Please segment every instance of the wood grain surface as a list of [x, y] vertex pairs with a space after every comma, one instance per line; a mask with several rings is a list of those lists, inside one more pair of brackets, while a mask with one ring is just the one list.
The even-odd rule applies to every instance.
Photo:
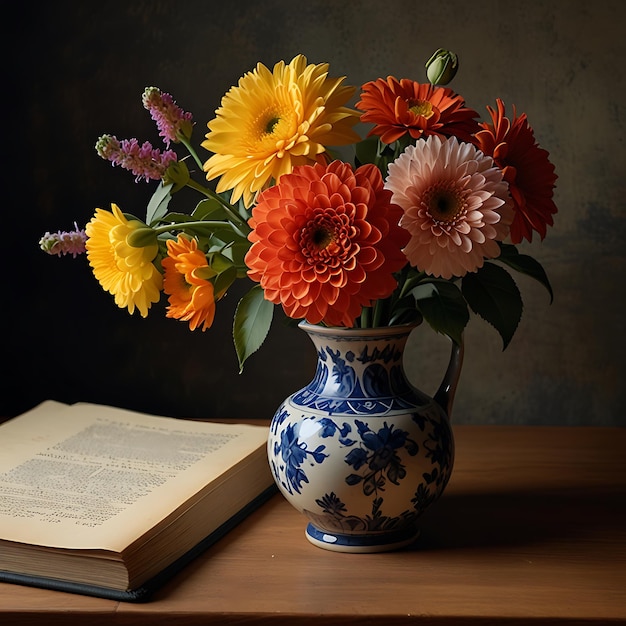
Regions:
[[333, 625], [456, 624], [626, 624], [626, 429], [603, 427], [458, 426], [454, 429], [457, 448], [455, 470], [443, 498], [423, 517], [422, 534], [414, 546], [392, 554], [340, 554], [313, 547], [304, 537], [305, 519], [277, 495], [168, 583], [146, 604], [130, 604], [0, 583], [0, 624], [6, 626], [36, 624], [140, 625], [245, 624]]

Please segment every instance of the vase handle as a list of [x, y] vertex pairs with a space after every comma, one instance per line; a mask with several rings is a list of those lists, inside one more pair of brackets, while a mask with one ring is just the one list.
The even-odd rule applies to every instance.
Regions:
[[450, 419], [455, 394], [458, 384], [462, 367], [464, 354], [464, 337], [461, 335], [461, 344], [452, 341], [451, 354], [449, 363], [445, 375], [433, 399], [443, 408]]

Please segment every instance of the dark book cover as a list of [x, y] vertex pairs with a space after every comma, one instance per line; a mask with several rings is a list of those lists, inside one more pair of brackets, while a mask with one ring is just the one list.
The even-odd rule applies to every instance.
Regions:
[[19, 574], [0, 569], [0, 582], [10, 583], [109, 599], [126, 602], [146, 602], [150, 600], [153, 594], [157, 590], [194, 559], [215, 543], [273, 495], [278, 492], [276, 486], [271, 486], [263, 492], [223, 524], [188, 551], [173, 562], [154, 577], [135, 589], [119, 590], [106, 587], [85, 584], [53, 578]]

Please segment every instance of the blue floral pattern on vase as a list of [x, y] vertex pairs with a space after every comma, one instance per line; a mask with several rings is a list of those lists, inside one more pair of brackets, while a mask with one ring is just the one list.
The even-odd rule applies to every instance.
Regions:
[[285, 482], [282, 483], [284, 488], [290, 493], [301, 493], [301, 484], [310, 482], [301, 466], [307, 460], [311, 459], [320, 464], [328, 455], [324, 453], [325, 446], [321, 445], [317, 446], [315, 450], [309, 450], [306, 443], [299, 440], [298, 436], [300, 425], [297, 423], [289, 425], [281, 432], [280, 439], [280, 444], [275, 444], [275, 455], [280, 455], [281, 460], [280, 469], [284, 472]]
[[406, 469], [397, 453], [399, 449], [405, 448], [410, 456], [415, 456], [419, 449], [417, 443], [408, 438], [408, 432], [399, 429], [395, 429], [386, 423], [376, 432], [372, 431], [366, 423], [356, 420], [356, 424], [360, 438], [360, 445], [349, 452], [344, 461], [356, 471], [364, 469], [364, 473], [350, 473], [345, 480], [350, 485], [362, 484], [363, 493], [368, 496], [383, 491], [387, 480], [397, 485], [406, 474]]
[[312, 542], [333, 549], [376, 551], [396, 548], [413, 540], [417, 531], [417, 521], [424, 510], [440, 497], [451, 475], [454, 456], [454, 443], [447, 415], [437, 403], [407, 382], [402, 365], [403, 348], [411, 328], [394, 327], [365, 332], [365, 338], [356, 331], [341, 331], [305, 326], [316, 346], [318, 359], [315, 375], [311, 383], [285, 400], [272, 420], [267, 448], [272, 472], [283, 495], [310, 520], [306, 534]]

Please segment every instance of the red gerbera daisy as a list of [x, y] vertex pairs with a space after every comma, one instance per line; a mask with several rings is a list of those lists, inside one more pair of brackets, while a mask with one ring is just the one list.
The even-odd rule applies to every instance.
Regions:
[[392, 275], [407, 263], [401, 248], [408, 242], [408, 233], [398, 225], [402, 212], [399, 207], [391, 203], [391, 192], [384, 189], [381, 172], [370, 163], [355, 170], [347, 163], [335, 161], [326, 166], [319, 164], [296, 167], [291, 174], [282, 175], [279, 183], [260, 194], [249, 223], [253, 230], [249, 237], [252, 244], [245, 258], [249, 276], [263, 287], [266, 299], [282, 306], [289, 317], [332, 326], [352, 327], [362, 308], [390, 295], [398, 284]]
[[428, 83], [423, 84], [407, 79], [398, 80], [390, 75], [387, 80], [379, 79], [367, 83], [362, 86], [361, 98], [355, 107], [365, 112], [361, 115], [361, 121], [376, 124], [367, 136], [378, 135], [384, 143], [390, 144], [408, 133], [414, 140], [434, 134], [444, 137], [455, 136], [460, 140], [470, 142], [473, 134], [479, 129], [476, 119], [479, 113], [465, 106], [465, 100], [447, 87], [434, 86]]
[[544, 239], [548, 225], [553, 226], [553, 215], [558, 211], [553, 199], [553, 191], [557, 177], [554, 166], [549, 160], [549, 153], [537, 145], [532, 128], [528, 125], [526, 113], [518, 116], [514, 108], [512, 121], [505, 116], [505, 106], [501, 99], [497, 99], [497, 110], [487, 107], [493, 123], [480, 123], [481, 130], [475, 136], [474, 142], [487, 156], [492, 156], [495, 162], [504, 172], [504, 178], [509, 184], [510, 193], [514, 202], [515, 214], [510, 236], [513, 243], [520, 243], [524, 238], [531, 242], [534, 230]]

